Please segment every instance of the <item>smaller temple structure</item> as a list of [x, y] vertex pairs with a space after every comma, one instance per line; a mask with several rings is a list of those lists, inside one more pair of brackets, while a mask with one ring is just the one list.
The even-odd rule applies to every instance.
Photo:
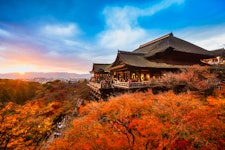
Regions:
[[91, 89], [93, 95], [98, 95], [98, 99], [111, 94], [116, 91], [121, 89], [126, 90], [132, 90], [137, 89], [150, 88], [155, 86], [152, 80], [156, 78], [160, 78], [161, 76], [166, 75], [166, 72], [174, 72], [178, 71], [183, 68], [187, 68], [193, 65], [212, 65], [218, 63], [223, 64], [224, 62], [223, 57], [225, 53], [224, 49], [209, 51], [205, 49], [186, 41], [176, 37], [171, 33], [141, 45], [136, 49], [131, 52], [123, 51], [118, 51], [115, 61], [111, 64], [98, 64], [94, 63], [91, 73], [94, 74], [90, 81], [88, 85]]
[[90, 80], [88, 85], [91, 89], [91, 95], [93, 98], [94, 99], [105, 99], [111, 93], [112, 85], [110, 77], [110, 73], [107, 71], [106, 70], [112, 65], [110, 64], [100, 64], [94, 63], [93, 66], [92, 70], [89, 72], [94, 75], [93, 76]]
[[106, 71], [106, 69], [110, 67], [110, 64], [100, 64], [94, 63], [93, 66], [92, 71], [89, 72], [93, 74], [93, 79], [92, 77], [90, 81], [96, 82], [99, 83], [104, 80], [109, 80], [109, 72]]

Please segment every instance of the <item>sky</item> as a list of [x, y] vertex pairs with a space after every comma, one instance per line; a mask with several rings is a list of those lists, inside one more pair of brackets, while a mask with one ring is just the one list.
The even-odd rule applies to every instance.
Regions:
[[164, 35], [172, 32], [177, 37], [183, 39], [206, 49], [211, 50], [217, 49], [225, 47], [225, 0], [127, 0], [0, 0], [0, 73], [19, 72], [57, 72], [88, 73], [92, 68], [92, 63], [111, 63], [115, 60], [118, 50], [128, 51], [132, 51], [137, 48], [142, 44]]

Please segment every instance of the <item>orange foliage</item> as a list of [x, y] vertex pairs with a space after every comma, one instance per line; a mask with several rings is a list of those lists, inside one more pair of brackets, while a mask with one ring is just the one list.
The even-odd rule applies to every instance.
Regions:
[[195, 95], [191, 93], [176, 95], [172, 92], [168, 92], [156, 95], [149, 91], [145, 93], [126, 94], [116, 98], [112, 98], [107, 102], [93, 102], [85, 106], [80, 109], [80, 117], [74, 120], [73, 127], [64, 133], [64, 137], [56, 139], [49, 147], [49, 149], [129, 149], [223, 149], [225, 146], [225, 111], [225, 100], [217, 97], [208, 97], [207, 101], [203, 101], [199, 95]]
[[81, 83], [74, 84], [70, 83], [70, 84], [58, 81], [47, 83], [41, 88], [37, 91], [36, 99], [28, 101], [25, 104], [21, 105], [11, 102], [0, 105], [0, 149], [34, 149], [41, 148], [40, 146], [51, 134], [56, 125], [56, 123], [60, 121], [60, 117], [76, 112], [76, 107], [77, 101], [78, 96], [74, 94], [74, 90], [77, 90], [78, 87], [73, 87], [76, 85]]

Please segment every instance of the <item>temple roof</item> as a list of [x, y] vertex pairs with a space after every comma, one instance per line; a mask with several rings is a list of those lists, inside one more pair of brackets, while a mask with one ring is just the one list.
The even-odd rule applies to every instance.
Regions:
[[223, 48], [219, 49], [213, 50], [212, 51], [216, 56], [220, 56], [219, 55], [223, 57], [225, 57], [225, 49]]
[[93, 66], [92, 71], [89, 72], [92, 73], [97, 72], [95, 73], [105, 72], [105, 71], [107, 68], [108, 67], [112, 64], [100, 64], [94, 63]]
[[[131, 52], [121, 51], [119, 51], [115, 60], [112, 64], [94, 64], [91, 72], [97, 72], [108, 71], [114, 69], [120, 68], [125, 66], [125, 65], [137, 67], [154, 68], [186, 68], [190, 66], [184, 65], [167, 64], [164, 62], [155, 62], [153, 57], [159, 53], [163, 53], [166, 52], [165, 54], [169, 53], [172, 51], [176, 52], [180, 52], [186, 55], [187, 56], [186, 54], [193, 54], [193, 58], [211, 58], [219, 56], [225, 56], [225, 50], [223, 49], [209, 51], [205, 49], [186, 41], [176, 37], [171, 33], [170, 33], [151, 41], [141, 45], [138, 48]], [[174, 62], [176, 59], [172, 58]], [[192, 57], [190, 57], [191, 61]], [[199, 61], [201, 64], [200, 60]]]
[[185, 68], [189, 66], [179, 65], [172, 65], [164, 63], [160, 63], [147, 60], [144, 56], [146, 56], [142, 53], [137, 53], [121, 51], [118, 51], [118, 53], [117, 57], [115, 61], [112, 65], [111, 68], [113, 68], [118, 65], [115, 63], [119, 61], [123, 64], [127, 64], [126, 65], [137, 67], [150, 68]]
[[172, 35], [174, 34], [171, 33], [154, 40], [142, 45], [137, 49], [132, 52], [137, 53], [145, 53], [145, 57], [149, 57], [153, 56], [158, 53], [166, 51], [169, 47], [173, 48], [175, 52], [176, 51], [187, 53], [198, 54], [203, 55], [212, 56], [212, 57], [216, 55], [213, 51], [209, 51], [198, 46], [181, 39], [178, 38]]

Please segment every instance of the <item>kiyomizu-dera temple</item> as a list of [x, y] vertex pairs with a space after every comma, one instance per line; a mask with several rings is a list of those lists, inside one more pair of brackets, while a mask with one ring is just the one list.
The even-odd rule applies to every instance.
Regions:
[[[91, 72], [93, 76], [88, 84], [91, 89], [92, 94], [97, 98], [105, 97], [109, 93], [110, 89], [128, 89], [126, 90], [134, 89], [147, 88], [151, 87], [151, 80], [155, 78], [159, 78], [167, 72], [173, 72], [177, 71], [182, 68], [186, 68], [196, 64], [201, 65], [209, 65], [213, 64], [224, 63], [223, 59], [222, 59], [225, 54], [225, 50], [223, 49], [209, 51], [205, 49], [195, 45], [191, 43], [176, 37], [171, 33], [141, 45], [138, 48], [131, 52], [123, 51], [118, 51], [117, 56], [115, 60], [112, 64], [98, 64], [94, 63], [93, 68]], [[99, 97], [98, 92], [102, 95]]]

